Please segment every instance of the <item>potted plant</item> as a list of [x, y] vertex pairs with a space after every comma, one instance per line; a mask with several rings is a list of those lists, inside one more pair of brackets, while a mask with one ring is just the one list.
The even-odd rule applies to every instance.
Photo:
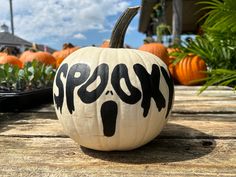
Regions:
[[43, 103], [47, 102], [52, 101], [52, 87], [53, 79], [55, 74], [55, 70], [53, 66], [44, 64], [35, 60], [27, 63], [21, 68], [17, 67], [19, 66], [13, 65], [8, 63], [0, 65], [0, 111], [8, 110], [7, 111], [17, 110], [25, 108], [30, 107]]

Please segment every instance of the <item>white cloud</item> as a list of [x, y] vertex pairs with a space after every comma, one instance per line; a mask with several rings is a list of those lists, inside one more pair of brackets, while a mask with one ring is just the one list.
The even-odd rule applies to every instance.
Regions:
[[[65, 38], [72, 37], [83, 38], [82, 34], [77, 35], [88, 30], [93, 30], [93, 29], [102, 31], [106, 29], [106, 26], [109, 26], [107, 19], [107, 17], [119, 14], [125, 9], [129, 6], [129, 2], [122, 0], [101, 0], [97, 1], [91, 0], [42, 0], [38, 1], [34, 0], [13, 0], [14, 21], [15, 29], [15, 33], [19, 36], [28, 40], [33, 41], [41, 40], [45, 38], [58, 38], [63, 36]], [[9, 9], [9, 1], [4, 0], [0, 0], [0, 24], [5, 23], [10, 26]]]
[[78, 33], [73, 36], [74, 37], [78, 39], [84, 40], [87, 39], [86, 36], [81, 33]]

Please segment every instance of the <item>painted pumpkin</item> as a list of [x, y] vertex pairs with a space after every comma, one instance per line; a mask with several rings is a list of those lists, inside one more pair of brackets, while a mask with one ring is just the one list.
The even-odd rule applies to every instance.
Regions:
[[[174, 94], [174, 86], [166, 65], [158, 57], [143, 51], [132, 49], [124, 49], [120, 48], [123, 44], [122, 40], [118, 40], [119, 33], [112, 33], [110, 48], [90, 47], [86, 47], [76, 51], [65, 59], [57, 70], [53, 87], [53, 94], [56, 113], [66, 132], [70, 137], [82, 146], [93, 149], [105, 151], [120, 150], [129, 150], [140, 147], [155, 138], [160, 132], [168, 120], [172, 106]], [[129, 8], [120, 20], [131, 19], [128, 15], [133, 17], [137, 13], [138, 7], [134, 8]], [[119, 27], [123, 30], [125, 28], [118, 25], [122, 24], [118, 22], [115, 31], [120, 31]]]
[[185, 85], [196, 85], [200, 84], [200, 82], [196, 80], [199, 80], [207, 77], [207, 74], [203, 72], [207, 71], [207, 67], [206, 64], [203, 59], [202, 59], [198, 56], [191, 54], [190, 54], [184, 58], [179, 62], [175, 65], [169, 66], [170, 71], [180, 84]]
[[166, 48], [163, 44], [159, 43], [147, 43], [143, 44], [140, 48], [139, 46], [139, 50], [145, 51], [151, 53], [155, 55], [161, 59], [165, 62], [165, 64], [169, 65], [170, 64], [169, 59], [168, 53]]
[[68, 56], [75, 51], [79, 49], [79, 47], [76, 47], [70, 43], [66, 43], [62, 45], [64, 46], [63, 47], [62, 50], [58, 51], [56, 51], [52, 54], [56, 60], [56, 67], [60, 67], [59, 66], [64, 59]]
[[43, 63], [50, 65], [54, 65], [56, 64], [56, 60], [50, 53], [46, 52], [39, 51], [37, 52], [33, 50], [28, 50], [30, 51], [26, 51], [22, 53], [20, 57], [20, 61], [22, 61], [22, 63], [33, 62], [31, 61], [36, 60]]
[[1, 55], [0, 58], [0, 64], [8, 64], [6, 63], [11, 64], [17, 66], [20, 68], [23, 68], [23, 63], [15, 56], [4, 54], [5, 55]]

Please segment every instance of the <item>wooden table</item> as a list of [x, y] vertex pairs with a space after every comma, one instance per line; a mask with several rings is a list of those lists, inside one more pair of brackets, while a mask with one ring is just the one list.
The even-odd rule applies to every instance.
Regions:
[[171, 117], [167, 125], [160, 135], [154, 140], [148, 144], [136, 150], [125, 152], [100, 152], [82, 148], [72, 140], [65, 135], [61, 126], [56, 117], [54, 110], [53, 105], [46, 105], [42, 108], [19, 113], [0, 113], [0, 176], [26, 177], [27, 176], [60, 176], [64, 177], [69, 176], [120, 176], [189, 176], [236, 176], [236, 93], [229, 88], [225, 87], [212, 87], [199, 96], [196, 95], [196, 90], [200, 87], [191, 87], [177, 86], [174, 106]]

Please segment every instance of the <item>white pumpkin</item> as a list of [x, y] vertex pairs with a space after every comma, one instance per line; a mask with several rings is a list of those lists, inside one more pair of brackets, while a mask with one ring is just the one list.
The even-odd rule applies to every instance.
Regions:
[[149, 53], [133, 49], [121, 49], [107, 48], [87, 47], [76, 51], [66, 58], [57, 70], [53, 87], [55, 109], [58, 117], [63, 126], [65, 131], [71, 138], [82, 146], [93, 149], [105, 151], [120, 150], [130, 150], [141, 146], [149, 142], [157, 136], [163, 128], [167, 121], [172, 107], [174, 92], [174, 86], [166, 65], [157, 57]]

